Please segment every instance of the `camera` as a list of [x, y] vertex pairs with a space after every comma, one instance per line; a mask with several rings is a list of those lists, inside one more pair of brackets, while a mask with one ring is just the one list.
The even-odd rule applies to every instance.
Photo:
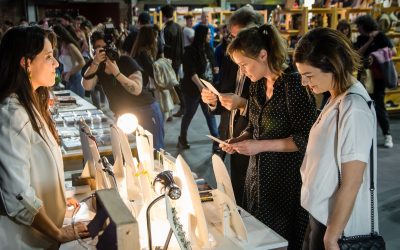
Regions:
[[104, 35], [104, 40], [106, 44], [105, 48], [104, 49], [105, 52], [107, 57], [111, 60], [114, 61], [118, 60], [119, 56], [118, 52], [114, 44], [114, 35], [115, 29], [113, 24], [111, 23], [107, 23], [105, 24]]

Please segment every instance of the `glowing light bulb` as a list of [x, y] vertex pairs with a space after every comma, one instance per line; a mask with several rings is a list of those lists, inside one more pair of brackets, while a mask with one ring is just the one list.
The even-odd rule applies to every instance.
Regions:
[[138, 125], [138, 120], [135, 115], [128, 113], [120, 116], [117, 121], [117, 125], [125, 134], [129, 134], [135, 131]]

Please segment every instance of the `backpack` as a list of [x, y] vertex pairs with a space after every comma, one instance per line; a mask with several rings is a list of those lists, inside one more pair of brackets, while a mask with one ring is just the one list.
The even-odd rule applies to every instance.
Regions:
[[154, 81], [156, 85], [156, 87], [162, 90], [166, 89], [170, 89], [179, 84], [174, 70], [172, 67], [172, 63], [170, 59], [164, 58], [160, 58], [153, 63], [153, 67]]

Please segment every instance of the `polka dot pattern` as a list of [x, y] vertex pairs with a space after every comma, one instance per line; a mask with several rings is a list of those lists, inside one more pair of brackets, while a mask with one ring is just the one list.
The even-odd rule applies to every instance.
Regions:
[[251, 85], [250, 90], [249, 115], [249, 125], [247, 129], [253, 133], [253, 138], [261, 140], [276, 139], [292, 137], [298, 148], [299, 152], [264, 152], [250, 157], [245, 186], [245, 207], [257, 218], [289, 241], [289, 249], [301, 249], [305, 231], [308, 221], [308, 213], [300, 206], [300, 196], [301, 182], [300, 169], [307, 143], [309, 131], [316, 118], [315, 100], [301, 84], [301, 76], [297, 73], [284, 74], [275, 81], [272, 97], [267, 101], [266, 94], [266, 87], [263, 79]]

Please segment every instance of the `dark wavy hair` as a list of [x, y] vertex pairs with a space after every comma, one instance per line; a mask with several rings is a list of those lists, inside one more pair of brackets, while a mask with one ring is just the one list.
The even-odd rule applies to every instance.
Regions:
[[354, 50], [351, 42], [342, 32], [329, 28], [315, 28], [304, 35], [299, 41], [296, 46], [293, 57], [294, 63], [303, 63], [319, 69], [325, 73], [333, 73], [334, 86], [333, 87], [336, 94], [340, 94], [346, 91], [352, 84], [351, 78], [353, 72], [359, 69], [361, 58], [358, 52]]
[[46, 87], [40, 87], [35, 90], [33, 90], [28, 74], [28, 70], [20, 64], [21, 59], [25, 59], [25, 66], [28, 59], [34, 60], [39, 53], [44, 49], [44, 45], [45, 39], [48, 39], [54, 47], [56, 44], [56, 36], [54, 32], [35, 26], [23, 27], [19, 26], [13, 28], [6, 32], [2, 39], [0, 46], [0, 102], [14, 93], [18, 96], [19, 101], [26, 111], [33, 128], [44, 140], [45, 137], [41, 134], [40, 129], [43, 125], [41, 120], [35, 118], [40, 114], [56, 140], [59, 142], [59, 138], [49, 111], [48, 103], [49, 97], [49, 89]]
[[234, 52], [238, 52], [245, 56], [253, 59], [257, 59], [261, 50], [264, 49], [268, 52], [268, 58], [267, 62], [270, 69], [273, 74], [281, 75], [287, 67], [286, 61], [288, 56], [287, 51], [287, 44], [273, 25], [265, 24], [258, 27], [253, 27], [245, 29], [239, 32], [237, 36], [229, 45], [227, 49], [228, 54], [232, 57]]

